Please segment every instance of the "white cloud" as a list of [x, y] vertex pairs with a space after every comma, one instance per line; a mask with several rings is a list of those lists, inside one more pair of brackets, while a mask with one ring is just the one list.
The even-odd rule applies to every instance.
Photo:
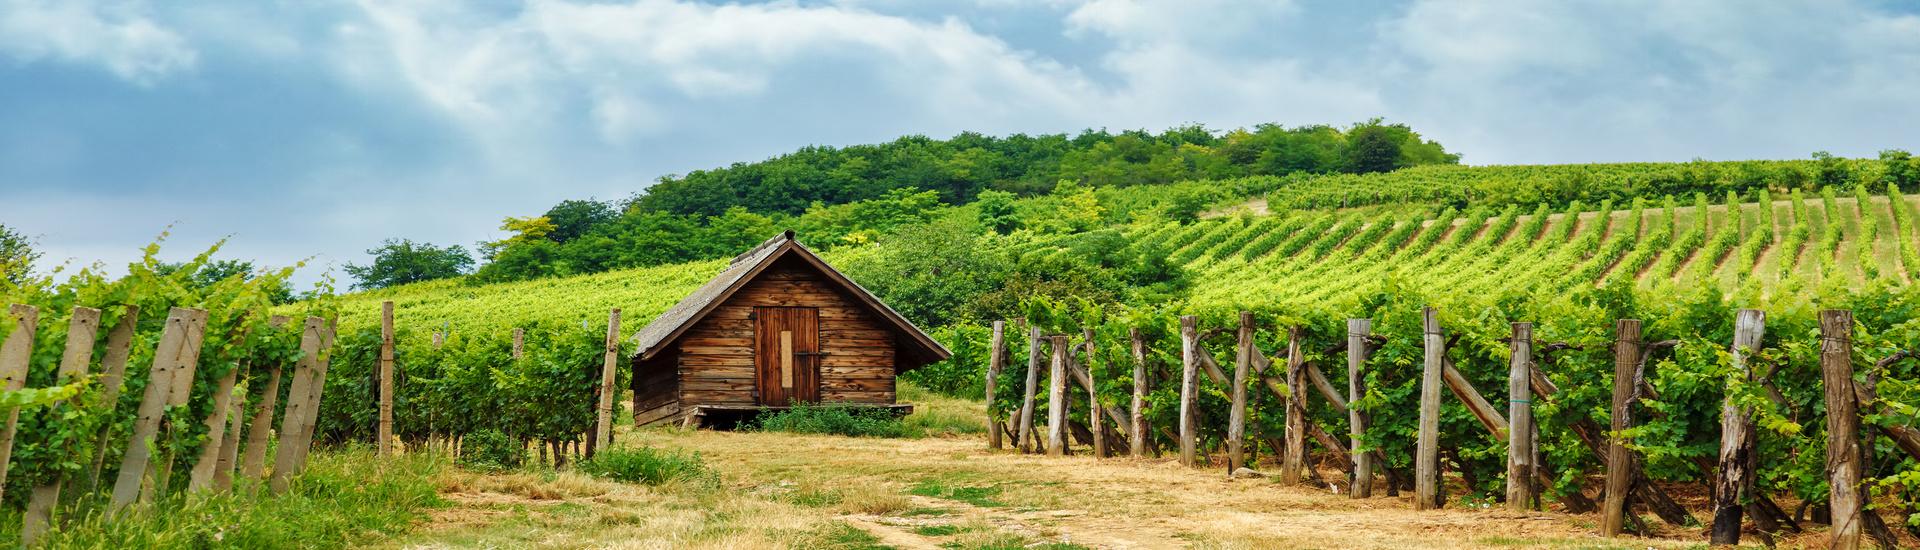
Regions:
[[135, 4], [106, 5], [83, 1], [0, 0], [0, 53], [28, 63], [45, 60], [100, 65], [122, 78], [144, 86], [175, 72], [193, 68], [197, 58], [196, 51], [179, 34], [142, 15], [145, 7]]

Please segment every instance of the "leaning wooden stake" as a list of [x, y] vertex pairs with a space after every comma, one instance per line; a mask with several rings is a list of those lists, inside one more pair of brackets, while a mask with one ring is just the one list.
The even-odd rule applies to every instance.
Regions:
[[1093, 377], [1096, 372], [1094, 362], [1097, 355], [1096, 350], [1095, 333], [1093, 329], [1083, 329], [1083, 335], [1086, 357], [1085, 371], [1087, 378], [1085, 386], [1089, 394], [1089, 406], [1088, 421], [1093, 443], [1093, 453], [1096, 458], [1104, 458], [1108, 456], [1107, 437], [1103, 416], [1105, 412], [1099, 398], [1096, 381]]
[[376, 436], [376, 455], [383, 457], [393, 454], [392, 443], [394, 431], [393, 403], [394, 381], [394, 304], [391, 300], [382, 302], [380, 331], [381, 341], [378, 360], [378, 391], [379, 395], [378, 410], [378, 424]]
[[140, 403], [133, 431], [124, 452], [109, 507], [110, 512], [118, 512], [139, 498], [153, 452], [157, 446], [154, 440], [167, 405], [174, 373], [187, 361], [189, 352], [197, 362], [197, 347], [189, 346], [189, 333], [193, 328], [196, 310], [185, 308], [171, 308], [152, 360], [148, 382]]
[[247, 363], [241, 362], [229, 367], [228, 372], [217, 379], [212, 396], [212, 406], [203, 423], [206, 433], [206, 439], [190, 472], [188, 488], [189, 492], [200, 492], [212, 488], [221, 450], [230, 434], [225, 433], [229, 423], [228, 416], [232, 409], [233, 397], [239, 372]]
[[300, 427], [307, 422], [306, 418], [318, 412], [311, 409], [314, 405], [310, 398], [314, 385], [318, 384], [316, 373], [318, 366], [324, 320], [318, 317], [308, 317], [303, 324], [300, 348], [302, 353], [297, 363], [289, 389], [286, 407], [280, 430], [280, 445], [276, 450], [273, 470], [268, 481], [269, 488], [275, 493], [285, 492], [297, 467], [299, 448], [305, 445]]
[[[67, 340], [56, 375], [55, 385], [64, 385], [87, 374], [93, 351], [101, 315], [101, 310], [84, 307], [74, 307], [72, 312], [67, 333]], [[31, 548], [37, 539], [44, 534], [52, 522], [53, 510], [59, 499], [64, 477], [56, 476], [33, 489], [23, 520], [22, 531], [22, 546]], [[58, 409], [65, 409], [65, 403], [56, 403], [51, 406]]]
[[1446, 349], [1435, 309], [1428, 307], [1423, 309], [1424, 358], [1422, 381], [1420, 389], [1419, 419], [1415, 463], [1415, 493], [1414, 506], [1416, 510], [1426, 510], [1438, 507], [1440, 495], [1437, 433], [1440, 409], [1441, 361]]
[[1864, 499], [1860, 486], [1862, 479], [1862, 451], [1859, 436], [1859, 409], [1854, 388], [1851, 348], [1852, 314], [1845, 310], [1824, 310], [1820, 312], [1821, 348], [1820, 362], [1827, 409], [1827, 462], [1830, 485], [1831, 548], [1852, 550], [1860, 547], [1862, 539], [1862, 514]]
[[212, 484], [214, 491], [225, 491], [231, 489], [233, 476], [238, 464], [238, 453], [246, 419], [245, 397], [248, 393], [249, 381], [236, 386], [235, 395], [227, 415], [228, 423], [226, 434], [221, 440], [219, 455], [213, 475]]
[[1624, 319], [1616, 321], [1614, 350], [1615, 370], [1611, 407], [1611, 430], [1609, 435], [1605, 484], [1606, 492], [1601, 533], [1605, 537], [1618, 536], [1623, 529], [1627, 511], [1627, 502], [1636, 465], [1622, 433], [1632, 426], [1631, 407], [1635, 391], [1641, 340], [1641, 321], [1632, 319]]
[[1015, 437], [1023, 452], [1033, 452], [1039, 446], [1034, 435], [1034, 418], [1036, 394], [1042, 349], [1041, 344], [1042, 340], [1040, 331], [1037, 327], [1029, 328], [1028, 341], [1028, 363], [1025, 375], [1019, 421]]
[[1197, 319], [1193, 316], [1183, 316], [1179, 319], [1182, 344], [1182, 384], [1180, 394], [1179, 421], [1179, 442], [1182, 464], [1188, 466], [1196, 466], [1196, 438], [1197, 434], [1195, 402], [1197, 391], [1198, 348]]
[[[16, 323], [14, 330], [8, 334], [6, 340], [0, 346], [0, 387], [7, 391], [18, 391], [24, 388], [30, 365], [34, 334], [38, 320], [39, 310], [33, 306], [14, 304], [10, 306], [10, 312]], [[0, 497], [4, 496], [9, 464], [17, 431], [19, 408], [8, 408], [5, 413], [5, 425], [0, 432]]]
[[[123, 314], [107, 336], [107, 347], [102, 362], [102, 392], [96, 406], [106, 409], [116, 408], [123, 388], [127, 363], [132, 351], [131, 344], [139, 313], [139, 306], [127, 305]], [[113, 425], [102, 429], [96, 441], [96, 452], [85, 489], [90, 492], [99, 487], [99, 477], [108, 453]]]
[[[248, 433], [246, 447], [241, 462], [240, 475], [249, 479], [261, 479], [265, 471], [265, 458], [272, 430], [272, 422], [278, 399], [285, 365], [276, 362], [268, 365], [266, 385], [262, 391], [260, 402], [255, 406]], [[275, 315], [270, 320], [270, 326], [276, 329], [280, 329], [290, 322], [290, 318], [283, 315]]]
[[[1755, 450], [1750, 408], [1737, 404], [1735, 396], [1728, 395], [1722, 406], [1721, 443], [1714, 488], [1714, 514], [1709, 540], [1714, 544], [1738, 544], [1743, 512], [1743, 503], [1747, 501], [1754, 483]], [[1759, 350], [1764, 331], [1764, 312], [1753, 309], [1742, 309], [1737, 312], [1731, 358], [1735, 377], [1750, 382], [1751, 374], [1747, 364], [1747, 356]]]
[[1245, 466], [1243, 450], [1244, 444], [1247, 396], [1246, 385], [1254, 351], [1254, 328], [1253, 313], [1242, 310], [1239, 314], [1239, 324], [1237, 334], [1237, 351], [1232, 385], [1230, 389], [1231, 405], [1227, 437], [1228, 465], [1229, 472], [1236, 471]]
[[1065, 362], [1068, 354], [1068, 341], [1067, 336], [1051, 336], [1052, 354], [1049, 381], [1047, 454], [1051, 456], [1063, 456], [1066, 450], [1066, 431], [1067, 412], [1066, 389], [1067, 379]]
[[1133, 364], [1133, 389], [1129, 412], [1129, 429], [1130, 457], [1144, 457], [1147, 452], [1148, 427], [1144, 410], [1145, 404], [1145, 396], [1148, 390], [1145, 345], [1144, 338], [1137, 328], [1128, 328]]
[[[1360, 451], [1363, 445], [1362, 436], [1367, 428], [1365, 415], [1355, 407], [1349, 406], [1348, 411], [1350, 425], [1349, 440], [1353, 467], [1349, 498], [1369, 498], [1371, 489], [1373, 460], [1370, 453]], [[1370, 319], [1349, 319], [1347, 323], [1348, 333], [1347, 355], [1348, 361], [1348, 404], [1356, 403], [1364, 397], [1362, 386], [1362, 373], [1369, 351], [1367, 338], [1370, 334]]]
[[1006, 354], [1004, 335], [1005, 321], [993, 321], [992, 326], [992, 333], [990, 346], [988, 371], [985, 381], [985, 399], [987, 415], [989, 449], [999, 450], [1003, 448], [1002, 426], [994, 413], [996, 403], [997, 379], [1004, 365]]
[[617, 391], [617, 371], [619, 362], [621, 309], [613, 307], [609, 313], [609, 324], [606, 335], [603, 362], [599, 387], [594, 439], [592, 449], [596, 452], [611, 445], [612, 433], [614, 398]]
[[1530, 384], [1532, 357], [1532, 324], [1524, 322], [1512, 323], [1512, 338], [1510, 342], [1508, 460], [1506, 495], [1508, 507], [1513, 510], [1522, 511], [1531, 509], [1535, 499], [1534, 476], [1535, 471], [1534, 458], [1535, 429], [1532, 417]]
[[525, 330], [522, 328], [515, 328], [512, 333], [512, 342], [511, 355], [513, 359], [522, 359], [524, 356], [524, 348]]
[[1300, 327], [1289, 327], [1287, 352], [1286, 381], [1288, 395], [1285, 401], [1285, 430], [1282, 463], [1279, 479], [1281, 484], [1296, 484], [1301, 481], [1306, 459], [1306, 390], [1304, 357], [1302, 348], [1303, 332]]

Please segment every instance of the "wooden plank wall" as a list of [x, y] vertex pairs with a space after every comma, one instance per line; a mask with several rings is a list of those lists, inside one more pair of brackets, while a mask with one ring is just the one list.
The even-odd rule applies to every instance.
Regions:
[[823, 279], [822, 275], [799, 260], [783, 259], [759, 275], [690, 329], [678, 340], [681, 408], [699, 405], [754, 405], [753, 321], [749, 318], [754, 306], [802, 306], [819, 308], [821, 347], [821, 401], [827, 403], [895, 403], [895, 339], [878, 318]]

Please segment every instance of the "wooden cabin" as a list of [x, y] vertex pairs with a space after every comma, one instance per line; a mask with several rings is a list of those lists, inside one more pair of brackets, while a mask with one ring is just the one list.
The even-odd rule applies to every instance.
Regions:
[[896, 403], [896, 375], [950, 357], [949, 350], [801, 244], [787, 230], [734, 259], [719, 274], [636, 333], [637, 351], [632, 358], [635, 425], [680, 421], [692, 425], [726, 425], [770, 409], [785, 409], [797, 403], [894, 409], [904, 415], [912, 406]]

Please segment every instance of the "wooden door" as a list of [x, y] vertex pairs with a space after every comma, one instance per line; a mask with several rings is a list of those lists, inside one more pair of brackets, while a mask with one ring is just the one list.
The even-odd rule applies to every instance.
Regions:
[[797, 402], [816, 403], [820, 398], [818, 309], [811, 307], [754, 307], [757, 404], [768, 406], [788, 406]]

